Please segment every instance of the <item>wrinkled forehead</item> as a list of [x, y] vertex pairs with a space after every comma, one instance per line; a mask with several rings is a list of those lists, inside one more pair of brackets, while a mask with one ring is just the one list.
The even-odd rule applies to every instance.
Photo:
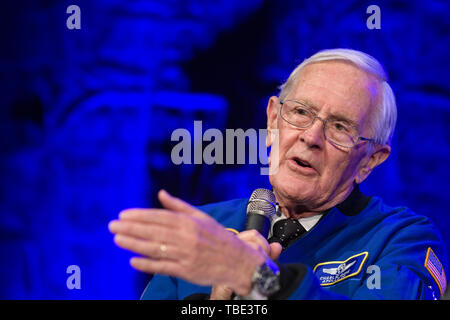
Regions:
[[323, 105], [325, 104], [334, 105], [338, 107], [354, 107], [366, 111], [377, 102], [379, 90], [379, 82], [376, 77], [361, 69], [349, 62], [341, 61], [327, 61], [325, 62], [313, 63], [304, 67], [299, 73], [293, 91], [289, 96], [295, 98], [313, 98], [317, 104]]

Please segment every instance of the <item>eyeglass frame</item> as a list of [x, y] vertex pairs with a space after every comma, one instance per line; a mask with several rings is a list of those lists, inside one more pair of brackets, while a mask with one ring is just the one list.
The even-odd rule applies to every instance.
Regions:
[[[313, 125], [316, 119], [322, 120], [323, 124], [323, 133], [326, 139], [333, 144], [345, 148], [352, 148], [363, 142], [370, 142], [376, 144], [375, 139], [360, 136], [357, 128], [353, 125], [349, 123], [348, 125], [352, 127], [358, 134], [356, 138], [358, 142], [353, 142], [353, 146], [345, 146], [333, 141], [327, 136], [326, 131], [326, 123], [330, 121], [336, 121], [331, 119], [324, 119], [318, 116], [316, 112], [311, 108], [305, 104], [301, 102], [296, 100], [287, 99], [283, 101], [279, 101], [280, 105], [279, 113], [282, 119], [291, 125], [297, 128], [304, 129], [308, 128]], [[304, 127], [299, 126], [292, 123], [283, 117], [282, 112], [282, 108], [286, 101], [294, 102], [300, 105], [312, 113], [313, 117], [311, 123]]]

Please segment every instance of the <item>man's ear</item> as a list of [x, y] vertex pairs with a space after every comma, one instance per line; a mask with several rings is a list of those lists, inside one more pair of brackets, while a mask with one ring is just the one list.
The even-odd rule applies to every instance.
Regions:
[[384, 145], [382, 146], [376, 146], [375, 149], [367, 160], [363, 161], [363, 162], [355, 178], [355, 182], [358, 184], [362, 183], [369, 175], [373, 170], [376, 167], [385, 161], [389, 157], [392, 148], [388, 145]]
[[267, 112], [267, 131], [266, 142], [266, 146], [269, 147], [272, 145], [272, 134], [273, 134], [272, 130], [274, 129], [278, 129], [277, 124], [277, 117], [279, 105], [279, 101], [278, 97], [274, 96], [273, 96], [269, 98], [269, 99], [266, 112]]

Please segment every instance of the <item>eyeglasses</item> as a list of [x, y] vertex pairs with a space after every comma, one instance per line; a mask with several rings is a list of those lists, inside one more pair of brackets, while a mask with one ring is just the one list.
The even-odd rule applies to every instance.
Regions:
[[323, 128], [325, 137], [332, 143], [340, 147], [351, 148], [364, 141], [368, 141], [374, 143], [374, 139], [367, 138], [360, 136], [357, 129], [352, 124], [347, 121], [343, 120], [327, 119], [325, 120], [317, 116], [317, 115], [312, 109], [300, 102], [293, 100], [286, 100], [281, 102], [280, 114], [283, 120], [296, 127], [304, 129], [309, 127], [314, 123], [315, 119], [321, 120], [324, 124]]

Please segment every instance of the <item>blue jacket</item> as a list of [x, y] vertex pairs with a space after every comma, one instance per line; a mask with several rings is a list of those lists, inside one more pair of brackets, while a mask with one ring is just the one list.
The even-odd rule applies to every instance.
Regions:
[[[439, 299], [446, 287], [446, 275], [447, 266], [444, 245], [437, 229], [428, 218], [416, 214], [404, 207], [388, 207], [380, 198], [364, 196], [357, 187], [343, 203], [327, 211], [319, 222], [301, 238], [295, 242], [282, 253], [277, 262], [281, 270], [282, 290], [271, 298], [278, 299]], [[183, 299], [195, 293], [210, 293], [211, 287], [199, 286], [180, 279], [161, 275], [155, 275], [142, 295], [141, 299]], [[246, 207], [248, 199], [238, 199], [199, 207], [205, 212], [211, 215], [225, 227], [241, 231], [245, 229]]]

